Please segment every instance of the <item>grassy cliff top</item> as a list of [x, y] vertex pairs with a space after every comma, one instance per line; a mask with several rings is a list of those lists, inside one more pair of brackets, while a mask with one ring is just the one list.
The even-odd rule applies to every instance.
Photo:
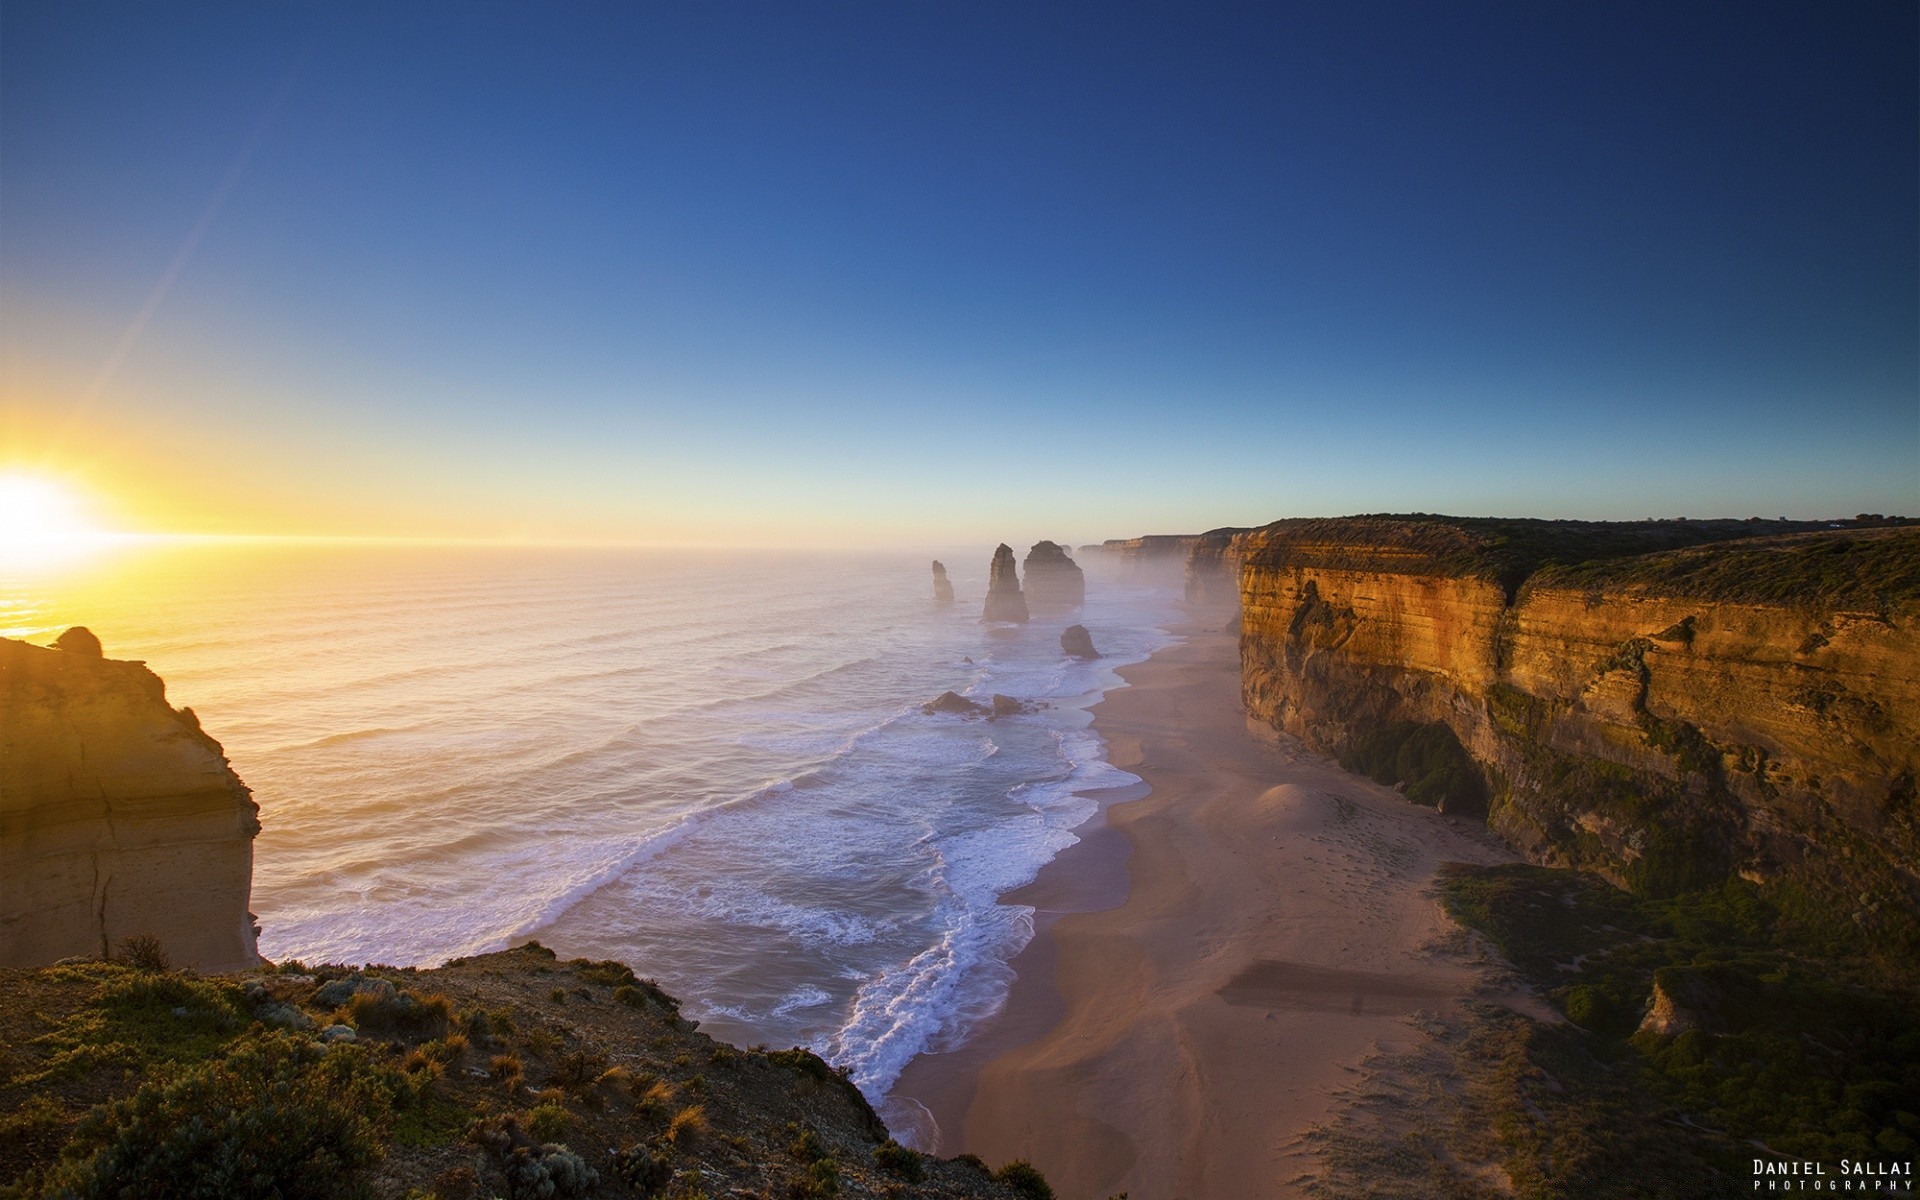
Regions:
[[[1830, 522], [1678, 519], [1619, 522], [1463, 517], [1415, 513], [1282, 520], [1249, 533], [1244, 561], [1263, 568], [1307, 567], [1481, 579], [1500, 585], [1511, 596], [1536, 573], [1555, 569], [1557, 578], [1601, 579], [1614, 570], [1622, 581], [1638, 576], [1627, 564], [1674, 551], [1690, 551], [1701, 561], [1711, 560], [1733, 542], [1793, 540], [1793, 535], [1858, 536], [1870, 527], [1835, 530]], [[1920, 527], [1872, 531], [1892, 536]]]
[[1714, 601], [1876, 611], [1910, 608], [1920, 603], [1920, 525], [1889, 528], [1857, 528], [1779, 537], [1766, 537], [1616, 560], [1544, 567], [1530, 579], [1529, 586], [1611, 591], [1625, 590]]
[[617, 962], [564, 961], [532, 944], [432, 970], [299, 966], [217, 977], [167, 970], [157, 947], [130, 962], [78, 961], [41, 969], [0, 969], [0, 1195], [23, 1197], [193, 1196], [447, 1200], [595, 1197], [928, 1197], [1051, 1200], [1043, 1179], [1021, 1162], [991, 1173], [976, 1159], [939, 1160], [898, 1146], [853, 1084], [807, 1050], [735, 1050], [700, 1033], [667, 995]]

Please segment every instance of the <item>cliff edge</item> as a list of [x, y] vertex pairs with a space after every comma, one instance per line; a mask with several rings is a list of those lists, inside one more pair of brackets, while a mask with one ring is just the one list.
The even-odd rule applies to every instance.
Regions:
[[1538, 863], [1589, 869], [1644, 895], [1675, 895], [1741, 878], [1761, 886], [1797, 921], [1889, 957], [1920, 953], [1920, 813], [1914, 797], [1920, 728], [1920, 527], [1822, 529], [1771, 522], [1602, 523], [1486, 520], [1419, 516], [1282, 521], [1243, 536], [1242, 690], [1249, 712], [1443, 809], [1476, 812]]
[[97, 641], [78, 629], [63, 636], [57, 649], [0, 638], [0, 967], [35, 966], [77, 955], [104, 956], [130, 936], [151, 935], [174, 963], [213, 971], [245, 969], [260, 963], [249, 902], [257, 806], [213, 739], [202, 731], [191, 710], [170, 707], [162, 681], [142, 663], [102, 658]]

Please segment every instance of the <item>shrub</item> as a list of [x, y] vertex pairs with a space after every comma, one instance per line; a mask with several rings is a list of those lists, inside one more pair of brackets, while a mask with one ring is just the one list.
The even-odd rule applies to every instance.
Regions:
[[563, 1105], [553, 1101], [546, 1101], [535, 1106], [527, 1112], [525, 1123], [529, 1134], [543, 1142], [554, 1141], [564, 1134], [574, 1121], [574, 1117]]
[[666, 1186], [673, 1176], [673, 1168], [664, 1158], [657, 1158], [644, 1145], [632, 1144], [616, 1152], [611, 1158], [611, 1170], [616, 1177], [644, 1197], [651, 1196]]
[[635, 975], [625, 964], [610, 960], [595, 962], [588, 962], [584, 962], [578, 969], [579, 976], [587, 982], [611, 987], [631, 985], [637, 982]]
[[1011, 1187], [1029, 1200], [1054, 1200], [1054, 1192], [1042, 1173], [1025, 1159], [1016, 1159], [1004, 1165], [993, 1177]]
[[435, 994], [421, 999], [408, 992], [398, 992], [390, 997], [368, 992], [361, 992], [353, 996], [346, 1006], [351, 1023], [361, 1032], [379, 1035], [422, 1038], [442, 1038], [447, 1033], [453, 1010], [451, 1002], [443, 995]]
[[164, 973], [171, 969], [170, 959], [159, 940], [151, 935], [137, 934], [123, 939], [119, 945], [118, 960], [137, 970], [149, 972]]
[[692, 1146], [709, 1129], [704, 1109], [697, 1104], [681, 1110], [674, 1115], [669, 1124], [666, 1138], [677, 1147]]
[[378, 1156], [380, 1125], [390, 1117], [395, 1101], [411, 1094], [398, 1073], [375, 1064], [367, 1051], [344, 1047], [323, 1053], [309, 1041], [278, 1033], [246, 1036], [221, 1058], [192, 1067], [158, 1071], [129, 1098], [98, 1108], [78, 1128], [46, 1182], [47, 1193], [81, 1199], [132, 1196], [230, 1197], [290, 1200], [322, 1200], [351, 1192], [354, 1172]]
[[536, 1148], [516, 1147], [502, 1164], [509, 1183], [509, 1193], [516, 1200], [561, 1200], [588, 1195], [598, 1185], [598, 1174], [578, 1155], [563, 1145], [546, 1145]]
[[500, 1083], [510, 1092], [518, 1088], [523, 1078], [523, 1067], [519, 1055], [512, 1053], [493, 1056], [489, 1065], [489, 1075], [496, 1082]]
[[874, 1157], [877, 1165], [909, 1182], [917, 1183], [924, 1181], [925, 1169], [920, 1155], [890, 1138], [875, 1150]]
[[570, 1090], [578, 1090], [592, 1085], [608, 1067], [608, 1060], [605, 1054], [583, 1049], [570, 1052], [561, 1057], [555, 1065], [551, 1077], [556, 1084]]

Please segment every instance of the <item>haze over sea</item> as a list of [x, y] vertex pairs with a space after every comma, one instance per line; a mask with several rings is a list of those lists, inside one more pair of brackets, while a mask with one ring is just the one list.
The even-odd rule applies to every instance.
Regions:
[[[980, 625], [987, 548], [943, 553], [961, 600], [936, 606], [924, 555], [252, 544], [151, 547], [63, 575], [0, 580], [0, 633], [44, 642], [72, 623], [95, 629], [111, 657], [145, 659], [219, 740], [263, 807], [252, 895], [269, 958], [427, 965], [536, 937], [564, 954], [623, 959], [664, 983], [714, 1035], [740, 1043], [808, 1044], [841, 1066], [878, 1102], [913, 1054], [953, 1044], [1005, 998], [1008, 959], [1031, 937], [1031, 909], [995, 902], [1070, 843], [1099, 802], [1083, 793], [1138, 782], [1106, 763], [1086, 710], [1129, 664], [1171, 641], [1174, 589], [1094, 579], [1083, 611], [1037, 615], [1027, 628]], [[1046, 707], [995, 721], [923, 714], [919, 706], [948, 688], [985, 701], [998, 692]], [[1060, 630], [1084, 622], [1106, 658], [1089, 664], [1061, 653]]]

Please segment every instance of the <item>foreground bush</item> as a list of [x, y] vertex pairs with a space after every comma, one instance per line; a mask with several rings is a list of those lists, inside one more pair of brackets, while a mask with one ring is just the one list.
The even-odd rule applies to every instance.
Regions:
[[366, 1051], [348, 1046], [323, 1051], [311, 1042], [277, 1033], [244, 1036], [220, 1060], [158, 1072], [129, 1097], [101, 1108], [78, 1127], [60, 1159], [32, 1195], [78, 1200], [158, 1196], [191, 1200], [318, 1200], [352, 1194], [351, 1174], [377, 1157], [382, 1126], [408, 1088], [400, 1073], [374, 1063]]

